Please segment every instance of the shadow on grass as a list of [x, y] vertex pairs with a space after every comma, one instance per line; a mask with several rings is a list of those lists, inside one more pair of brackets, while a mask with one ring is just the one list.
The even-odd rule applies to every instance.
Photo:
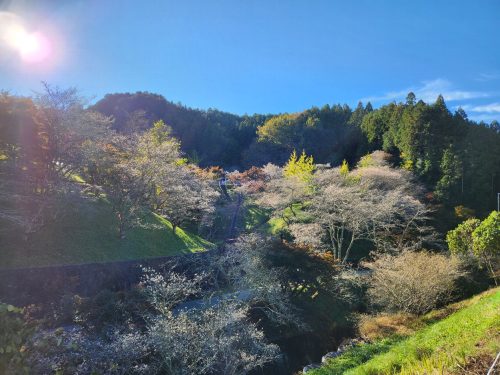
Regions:
[[27, 241], [23, 240], [20, 227], [4, 225], [0, 241], [0, 268], [15, 268], [117, 261], [180, 255], [203, 251], [215, 246], [197, 235], [179, 227], [173, 234], [171, 223], [163, 218], [151, 213], [146, 216], [144, 226], [129, 229], [126, 233], [126, 238], [122, 239], [118, 238], [118, 225], [117, 220], [108, 202], [104, 199], [86, 199], [78, 197], [64, 197], [59, 201], [61, 214], [56, 220], [49, 221], [40, 231], [31, 235]]

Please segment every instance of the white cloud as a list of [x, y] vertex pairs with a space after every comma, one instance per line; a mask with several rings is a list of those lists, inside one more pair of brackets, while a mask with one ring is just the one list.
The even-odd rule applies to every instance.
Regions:
[[368, 101], [374, 102], [398, 100], [403, 100], [410, 91], [414, 93], [418, 99], [420, 99], [426, 102], [434, 102], [438, 96], [442, 95], [446, 101], [453, 101], [489, 97], [488, 93], [476, 91], [468, 91], [455, 89], [450, 81], [439, 78], [431, 81], [424, 81], [418, 86], [409, 87], [403, 90], [397, 91], [389, 92], [381, 96], [376, 96], [364, 98], [361, 100], [365, 102]]
[[500, 103], [496, 102], [498, 103], [493, 103], [482, 105], [478, 105], [472, 106], [474, 105], [466, 105], [462, 106], [463, 109], [467, 111], [475, 112], [490, 113], [500, 113]]
[[476, 113], [469, 116], [468, 117], [469, 119], [474, 121], [479, 122], [483, 121], [487, 123], [490, 123], [495, 120], [498, 121], [500, 121], [500, 119], [498, 115], [492, 114], [482, 113], [476, 114]]
[[478, 78], [476, 78], [476, 81], [485, 82], [500, 79], [500, 73], [480, 73]]

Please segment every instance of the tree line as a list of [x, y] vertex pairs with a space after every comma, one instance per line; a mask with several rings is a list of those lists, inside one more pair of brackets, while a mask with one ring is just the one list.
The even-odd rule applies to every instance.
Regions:
[[[498, 212], [483, 220], [470, 218], [489, 208], [467, 194], [494, 191], [498, 164], [494, 164], [499, 136], [496, 124], [475, 124], [460, 111], [451, 115], [440, 97], [434, 105], [417, 102], [411, 94], [405, 103], [393, 103], [376, 110], [360, 104], [355, 110], [338, 105], [313, 108], [298, 114], [240, 117], [213, 111], [190, 110], [153, 96], [159, 108], [166, 104], [174, 109], [161, 116], [144, 110], [145, 103], [121, 112], [122, 103], [105, 112], [101, 102], [89, 107], [74, 89], [62, 90], [45, 84], [43, 92], [27, 99], [3, 93], [0, 97], [0, 149], [1, 197], [0, 219], [21, 227], [26, 240], [58, 211], [52, 209], [61, 198], [75, 193], [85, 199], [100, 198], [112, 207], [116, 220], [116, 235], [125, 240], [131, 226], [145, 226], [144, 215], [152, 212], [170, 221], [174, 232], [180, 225], [210, 226], [216, 216], [226, 216], [233, 190], [222, 205], [217, 187], [220, 168], [199, 168], [223, 151], [228, 153], [220, 163], [251, 164], [251, 169], [226, 173], [235, 191], [245, 197], [243, 211], [262, 210], [272, 233], [263, 226], [238, 224], [239, 238], [189, 266], [190, 273], [177, 273], [174, 262], [161, 270], [145, 269], [142, 282], [126, 291], [106, 291], [96, 296], [63, 296], [58, 303], [48, 303], [37, 312], [0, 304], [0, 325], [7, 334], [2, 344], [1, 370], [14, 372], [21, 367], [41, 373], [57, 370], [85, 374], [94, 372], [190, 374], [248, 373], [279, 362], [281, 354], [277, 343], [286, 335], [322, 334], [325, 341], [356, 312], [401, 312], [421, 314], [496, 282], [500, 233]], [[469, 219], [447, 234], [448, 250], [436, 230], [435, 212], [443, 204], [454, 209], [457, 220]], [[149, 94], [118, 94], [114, 99], [148, 102]], [[462, 187], [464, 196], [456, 196], [453, 189]], [[201, 308], [185, 308], [195, 300]], [[473, 171], [478, 181], [468, 180]], [[356, 272], [357, 265], [368, 272]]]
[[171, 134], [171, 130], [161, 119], [142, 132], [118, 133], [113, 128], [113, 119], [86, 107], [83, 100], [74, 89], [61, 90], [45, 84], [44, 91], [32, 99], [15, 97], [4, 93], [0, 96], [0, 145], [2, 184], [0, 191], [5, 204], [0, 213], [2, 219], [20, 227], [26, 237], [42, 227], [48, 219], [47, 215], [60, 199], [76, 189], [84, 196], [103, 198], [109, 203], [116, 217], [118, 237], [125, 238], [128, 229], [133, 226], [144, 225], [143, 216], [152, 211], [170, 221], [174, 232], [178, 226], [186, 224], [209, 225], [218, 195], [215, 183], [195, 165], [188, 162], [182, 154], [179, 143]]
[[[134, 221], [140, 210], [125, 207], [141, 206], [138, 202], [149, 200], [148, 204], [165, 215], [177, 226], [187, 221], [188, 216], [194, 217], [189, 193], [207, 191], [202, 185], [188, 182], [196, 167], [218, 166], [239, 169], [271, 163], [282, 166], [294, 150], [311, 155], [317, 163], [340, 164], [343, 160], [352, 165], [373, 150], [383, 150], [393, 155], [392, 164], [412, 172], [444, 209], [439, 212], [444, 231], [459, 223], [457, 217], [483, 216], [496, 206], [496, 194], [500, 189], [500, 126], [495, 120], [491, 124], [471, 122], [463, 110], [449, 111], [441, 95], [434, 103], [426, 104], [410, 93], [404, 103], [391, 103], [374, 110], [369, 102], [366, 106], [360, 103], [353, 111], [348, 105], [327, 105], [292, 114], [239, 116], [211, 109], [203, 111], [168, 102], [162, 96], [145, 92], [107, 95], [91, 107], [72, 89], [60, 91], [45, 84], [45, 92], [28, 99], [3, 93], [0, 102], [0, 151], [9, 164], [21, 171], [31, 192], [43, 193], [75, 173], [83, 174], [89, 184], [113, 186], [107, 193], [121, 222], [122, 232]], [[184, 175], [173, 178], [167, 184], [169, 192], [185, 199], [171, 200], [169, 209], [143, 186], [134, 185], [144, 193], [126, 197], [126, 189], [118, 189], [120, 182], [129, 181], [135, 164], [143, 174], [147, 169], [137, 164], [142, 152], [149, 152], [154, 125], [162, 121], [165, 126], [163, 131], [168, 133], [170, 149], [163, 157], [172, 165], [174, 160], [186, 159], [184, 167], [176, 166], [175, 171]], [[50, 200], [22, 204], [32, 211], [31, 218], [41, 217], [34, 212], [42, 205], [50, 205]], [[27, 232], [34, 230], [41, 220], [23, 223]], [[36, 201], [33, 195], [27, 194], [23, 202]], [[112, 164], [115, 170], [107, 176], [103, 174]], [[11, 212], [6, 214], [13, 220], [23, 221]], [[148, 178], [135, 175], [145, 183]], [[182, 211], [183, 219], [174, 216]], [[138, 154], [131, 158], [132, 151]]]
[[291, 114], [239, 116], [211, 109], [205, 111], [192, 109], [166, 101], [162, 96], [141, 92], [133, 94], [110, 94], [95, 104], [93, 109], [115, 119], [113, 127], [120, 132], [127, 132], [131, 129], [144, 129], [150, 127], [155, 120], [162, 119], [172, 127], [174, 136], [179, 139], [186, 156], [202, 166], [217, 165], [228, 168], [248, 168], [252, 166], [262, 166], [269, 162], [283, 166], [293, 150], [313, 156], [317, 163], [329, 163], [337, 166], [344, 160], [353, 165], [364, 155], [375, 150], [383, 150], [395, 156], [395, 164], [415, 173], [437, 200], [449, 208], [463, 206], [477, 211], [477, 215], [483, 215], [494, 208], [496, 194], [500, 189], [500, 126], [496, 120], [490, 124], [472, 122], [461, 108], [452, 113], [447, 107], [442, 96], [438, 96], [435, 103], [425, 103], [410, 92], [405, 102], [387, 104], [375, 110], [369, 102], [364, 106], [361, 102], [353, 109], [346, 105], [326, 105]]

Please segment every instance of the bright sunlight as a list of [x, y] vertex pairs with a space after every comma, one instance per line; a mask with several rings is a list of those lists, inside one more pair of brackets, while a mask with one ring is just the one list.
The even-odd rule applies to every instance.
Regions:
[[30, 63], [35, 63], [42, 62], [50, 58], [52, 50], [52, 46], [49, 39], [42, 33], [38, 31], [33, 32], [28, 30], [24, 25], [21, 19], [13, 13], [5, 12], [0, 12], [0, 33], [2, 37], [3, 44], [10, 49], [18, 53], [23, 62]]

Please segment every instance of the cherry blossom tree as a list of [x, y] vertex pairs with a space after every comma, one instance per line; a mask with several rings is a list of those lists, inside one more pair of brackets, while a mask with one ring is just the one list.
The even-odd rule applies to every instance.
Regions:
[[361, 240], [369, 240], [380, 250], [401, 250], [410, 246], [416, 246], [415, 238], [427, 239], [432, 231], [425, 224], [429, 210], [418, 198], [419, 188], [412, 181], [411, 177], [407, 172], [386, 167], [370, 167], [357, 169], [346, 174], [341, 174], [339, 169], [320, 170], [315, 176], [315, 193], [306, 209], [310, 218], [309, 222], [296, 223], [289, 228], [296, 242], [316, 247], [317, 249], [330, 251], [338, 261], [347, 262], [354, 244]]

